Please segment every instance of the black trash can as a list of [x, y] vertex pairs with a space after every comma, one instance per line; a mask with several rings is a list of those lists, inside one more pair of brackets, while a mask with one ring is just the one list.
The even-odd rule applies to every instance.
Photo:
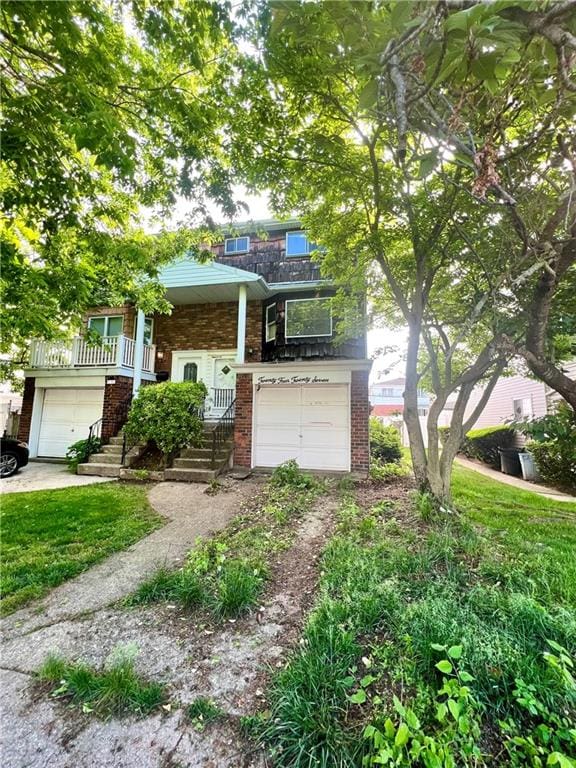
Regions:
[[519, 449], [498, 449], [498, 450], [500, 458], [501, 471], [506, 474], [521, 477], [522, 475], [522, 470], [519, 455]]

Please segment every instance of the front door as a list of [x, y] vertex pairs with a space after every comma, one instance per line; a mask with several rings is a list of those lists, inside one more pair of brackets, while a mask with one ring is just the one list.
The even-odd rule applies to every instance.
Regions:
[[208, 351], [173, 352], [172, 380], [177, 382], [188, 381], [201, 381], [205, 384], [208, 391], [205, 410], [205, 417], [211, 419], [217, 419], [224, 413], [234, 399], [235, 387], [235, 374], [230, 365], [235, 359], [235, 351]]

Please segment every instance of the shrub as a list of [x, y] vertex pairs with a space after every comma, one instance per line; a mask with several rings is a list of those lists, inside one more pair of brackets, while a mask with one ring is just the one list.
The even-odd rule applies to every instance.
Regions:
[[563, 486], [569, 489], [576, 489], [576, 415], [568, 405], [560, 404], [556, 412], [523, 424], [519, 425], [520, 431], [534, 439], [526, 446], [534, 456], [542, 477], [545, 481]]
[[498, 449], [508, 449], [514, 447], [515, 439], [515, 430], [508, 426], [496, 426], [476, 430], [472, 430], [467, 433], [461, 449], [464, 454], [471, 458], [476, 458], [484, 462], [497, 469], [500, 469], [500, 459]]
[[377, 459], [383, 463], [399, 462], [402, 456], [402, 450], [400, 436], [398, 430], [392, 426], [386, 426], [380, 422], [376, 417], [370, 417], [370, 448], [371, 456]]
[[93, 437], [78, 441], [73, 444], [67, 449], [66, 456], [67, 464], [71, 471], [76, 472], [79, 464], [87, 462], [91, 454], [99, 452], [101, 445], [101, 440], [97, 437]]
[[125, 427], [125, 432], [130, 439], [146, 442], [153, 441], [164, 454], [170, 455], [188, 445], [199, 444], [202, 434], [202, 420], [200, 414], [207, 392], [205, 385], [200, 382], [196, 383], [186, 382], [178, 383], [167, 382], [142, 388], [132, 404]]
[[283, 487], [290, 487], [303, 490], [316, 490], [321, 484], [319, 480], [309, 473], [302, 472], [296, 460], [292, 459], [285, 462], [274, 469], [270, 482], [272, 486]]

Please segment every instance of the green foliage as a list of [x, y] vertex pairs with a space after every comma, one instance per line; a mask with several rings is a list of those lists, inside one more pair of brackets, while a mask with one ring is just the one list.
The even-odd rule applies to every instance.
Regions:
[[409, 466], [405, 462], [399, 463], [395, 461], [390, 463], [383, 463], [379, 460], [373, 457], [370, 462], [370, 469], [369, 471], [371, 479], [381, 481], [392, 481], [399, 478], [411, 476], [411, 471]]
[[322, 487], [322, 483], [310, 473], [303, 472], [300, 468], [296, 460], [291, 459], [276, 467], [273, 472], [270, 481], [271, 485], [283, 488], [291, 487], [295, 489], [306, 490], [316, 490]]
[[238, 616], [244, 613], [255, 605], [262, 589], [265, 572], [262, 568], [252, 563], [237, 559], [226, 559], [222, 564], [216, 575], [212, 608], [216, 616], [221, 619]]
[[103, 670], [98, 671], [83, 662], [68, 662], [59, 657], [52, 656], [47, 659], [38, 674], [40, 680], [52, 684], [52, 697], [70, 701], [81, 708], [84, 713], [94, 713], [100, 717], [120, 716], [132, 713], [141, 716], [145, 716], [158, 709], [167, 699], [167, 692], [162, 684], [142, 681], [135, 671], [135, 657], [138, 649], [130, 646], [118, 646], [107, 660]]
[[[228, 92], [224, 85], [234, 54], [228, 4], [206, 0], [170, 0], [158, 6], [85, 0], [22, 2], [6, 0], [2, 13], [3, 139], [0, 179], [4, 215], [0, 223], [2, 266], [2, 352], [13, 352], [12, 345], [24, 346], [30, 337], [60, 337], [63, 324], [77, 323], [86, 307], [130, 297], [149, 302], [154, 291], [140, 277], [155, 278], [159, 265], [183, 250], [186, 241], [198, 251], [207, 239], [161, 233], [158, 237], [145, 234], [141, 226], [141, 207], [164, 214], [173, 208], [175, 194], [187, 196], [192, 220], [204, 217], [206, 196], [221, 204], [229, 217], [234, 211], [230, 192], [229, 167], [221, 154], [222, 128]], [[154, 304], [167, 308], [160, 295], [154, 296]]]
[[[389, 505], [366, 510], [346, 498], [338, 514], [338, 527], [323, 556], [319, 597], [305, 627], [303, 639], [284, 669], [275, 676], [268, 697], [269, 709], [252, 730], [252, 736], [268, 748], [275, 765], [282, 767], [380, 765], [478, 768], [483, 765], [538, 766], [549, 760], [568, 767], [572, 746], [568, 724], [576, 715], [576, 700], [570, 687], [576, 650], [576, 617], [567, 592], [534, 591], [534, 579], [541, 578], [542, 551], [526, 551], [517, 560], [512, 542], [502, 538], [498, 518], [487, 508], [486, 519], [496, 530], [485, 529], [482, 537], [463, 521], [438, 518], [417, 538], [404, 528], [395, 533], [388, 521]], [[551, 544], [546, 556], [551, 568], [569, 568], [568, 560], [558, 559], [557, 522], [548, 519], [555, 509], [562, 516], [565, 508], [556, 503], [539, 513], [539, 497], [491, 481], [478, 493], [477, 507], [502, 487], [511, 514], [526, 508], [526, 515], [539, 515], [537, 528], [546, 530]], [[519, 679], [534, 687], [546, 712], [528, 716], [516, 693]], [[518, 738], [542, 745], [551, 736], [541, 762], [530, 762]], [[520, 572], [514, 581], [501, 579], [504, 562], [513, 570], [530, 569], [531, 578]], [[502, 760], [501, 743], [519, 754], [508, 763]]]
[[461, 447], [462, 452], [467, 456], [471, 458], [476, 458], [488, 464], [494, 468], [500, 469], [500, 457], [498, 449], [508, 449], [513, 447], [516, 439], [516, 434], [513, 428], [506, 426], [496, 426], [476, 430], [472, 430], [467, 433], [464, 441]]
[[124, 549], [163, 524], [164, 520], [151, 509], [144, 488], [111, 483], [23, 493], [3, 493], [1, 508], [2, 554], [1, 586], [2, 600], [0, 604], [2, 613], [9, 613], [32, 599], [42, 597], [48, 590], [77, 575], [112, 553]]
[[93, 437], [78, 441], [68, 447], [66, 454], [66, 459], [69, 469], [75, 473], [79, 464], [87, 462], [91, 454], [99, 452], [102, 443], [99, 437]]
[[222, 709], [211, 700], [203, 697], [199, 697], [186, 707], [186, 716], [192, 723], [197, 731], [203, 731], [206, 726], [214, 722], [222, 717], [224, 713]]
[[392, 426], [385, 426], [380, 420], [375, 417], [371, 417], [369, 422], [370, 448], [371, 457], [375, 458], [384, 464], [395, 462], [399, 462], [402, 457], [402, 449], [400, 435], [397, 429]]
[[529, 422], [525, 422], [518, 425], [519, 430], [533, 439], [526, 447], [534, 456], [541, 475], [544, 480], [571, 490], [576, 490], [576, 414], [566, 403], [561, 403], [555, 412]]
[[152, 440], [164, 454], [170, 455], [188, 445], [193, 446], [199, 444], [203, 430], [203, 423], [199, 414], [208, 391], [203, 383], [179, 382], [165, 382], [153, 386], [143, 387], [132, 403], [124, 430], [128, 437], [134, 440], [146, 442]]

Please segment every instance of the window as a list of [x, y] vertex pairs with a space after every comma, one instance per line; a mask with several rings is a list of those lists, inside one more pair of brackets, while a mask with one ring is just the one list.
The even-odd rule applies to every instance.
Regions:
[[394, 396], [394, 389], [392, 388], [381, 388], [380, 395], [382, 396], [389, 397]]
[[183, 381], [192, 382], [194, 383], [197, 382], [198, 367], [195, 362], [185, 364], [183, 372]]
[[121, 335], [123, 327], [123, 316], [99, 316], [89, 318], [88, 323], [89, 329], [104, 337], [115, 337]]
[[224, 253], [228, 255], [244, 253], [248, 252], [250, 240], [248, 236], [242, 236], [244, 237], [229, 238], [225, 240]]
[[275, 341], [276, 337], [276, 304], [273, 304], [266, 307], [266, 332], [265, 336], [266, 342]]
[[153, 336], [153, 318], [146, 317], [144, 327], [144, 345], [151, 345]]
[[532, 398], [530, 397], [525, 397], [527, 398], [515, 399], [513, 401], [514, 417], [517, 418], [533, 417]]
[[300, 256], [307, 255], [312, 251], [320, 249], [316, 244], [310, 242], [305, 232], [303, 231], [298, 231], [294, 232], [288, 232], [286, 235], [286, 256]]
[[312, 299], [286, 300], [285, 338], [296, 338], [326, 336], [332, 336], [331, 298], [314, 298]]

